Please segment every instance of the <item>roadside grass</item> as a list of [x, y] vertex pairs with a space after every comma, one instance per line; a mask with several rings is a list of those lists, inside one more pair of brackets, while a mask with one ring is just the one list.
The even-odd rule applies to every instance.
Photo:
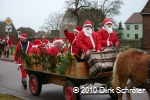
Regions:
[[16, 47], [16, 44], [15, 46], [11, 46], [10, 49], [10, 55], [14, 55]]
[[8, 94], [0, 94], [0, 100], [25, 100], [18, 97]]

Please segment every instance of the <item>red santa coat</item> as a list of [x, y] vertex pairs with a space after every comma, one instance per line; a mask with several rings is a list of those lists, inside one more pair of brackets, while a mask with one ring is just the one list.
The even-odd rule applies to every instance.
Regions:
[[50, 41], [47, 39], [43, 39], [42, 42], [42, 44], [45, 44], [46, 48], [50, 48]]
[[[101, 41], [101, 43], [103, 47], [107, 47], [111, 46], [116, 43], [118, 43], [118, 46], [120, 46], [120, 43], [118, 39], [115, 31], [111, 32], [113, 33], [109, 33], [103, 28], [101, 28], [98, 32], [99, 37]], [[110, 44], [111, 41], [113, 44]]]
[[9, 40], [5, 39], [5, 41], [7, 45], [6, 44], [5, 49], [7, 49], [8, 50], [12, 44], [12, 42], [9, 38]]
[[79, 54], [78, 53], [79, 49], [76, 45], [76, 38], [73, 32], [68, 32], [68, 30], [64, 31], [64, 33], [65, 35], [69, 41], [70, 45], [69, 48], [72, 52], [73, 53]]
[[102, 48], [99, 37], [98, 36], [96, 32], [92, 31], [91, 37], [92, 36], [94, 42], [95, 48], [94, 47], [90, 38], [90, 37], [85, 35], [83, 31], [79, 32], [81, 33], [78, 33], [76, 40], [76, 45], [80, 48], [84, 50], [85, 52], [90, 49], [92, 49], [101, 50]]
[[45, 48], [37, 46], [32, 46], [32, 49], [31, 47], [28, 53], [33, 54], [33, 53], [40, 54], [41, 52], [41, 51], [46, 54], [49, 54], [49, 50]]
[[64, 47], [60, 49], [62, 50], [60, 50], [56, 47], [55, 46], [51, 46], [49, 50], [49, 53], [52, 54], [57, 55], [59, 53], [64, 53], [67, 49]]
[[[22, 44], [23, 43], [19, 42], [16, 47], [16, 49], [14, 57], [14, 61], [18, 63], [18, 65], [21, 65], [23, 63], [21, 58], [19, 56], [19, 50], [22, 49]], [[26, 52], [27, 54], [32, 46], [32, 43], [28, 41], [27, 48], [26, 47]]]

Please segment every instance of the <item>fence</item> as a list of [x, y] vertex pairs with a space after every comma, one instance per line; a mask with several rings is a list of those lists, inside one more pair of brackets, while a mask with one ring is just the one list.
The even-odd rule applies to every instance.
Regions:
[[137, 48], [141, 48], [141, 39], [137, 40], [131, 40], [127, 39], [129, 40], [125, 39], [120, 39], [122, 40], [119, 40], [121, 45], [119, 46], [124, 47]]

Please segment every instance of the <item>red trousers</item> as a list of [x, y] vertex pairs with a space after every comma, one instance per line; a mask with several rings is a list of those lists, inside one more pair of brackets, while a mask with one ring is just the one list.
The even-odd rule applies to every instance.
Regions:
[[24, 68], [23, 66], [20, 66], [21, 73], [22, 77], [23, 78], [27, 76], [27, 72]]

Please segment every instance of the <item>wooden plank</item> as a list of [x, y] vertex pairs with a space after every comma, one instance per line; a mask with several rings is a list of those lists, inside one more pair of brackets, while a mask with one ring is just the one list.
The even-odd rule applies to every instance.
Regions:
[[110, 77], [112, 76], [113, 72], [112, 71], [110, 72], [99, 73], [96, 77], [95, 75], [95, 78], [99, 78]]
[[66, 80], [66, 78], [62, 76], [59, 76], [50, 74], [49, 77], [49, 82], [52, 83], [60, 85], [64, 85]]
[[65, 71], [65, 75], [70, 76], [75, 76], [75, 66], [74, 62], [75, 64], [75, 59], [72, 59], [72, 63], [70, 67]]
[[84, 62], [78, 62], [77, 65], [78, 68], [77, 77], [80, 77], [89, 76], [89, 72], [87, 68], [86, 67]]

